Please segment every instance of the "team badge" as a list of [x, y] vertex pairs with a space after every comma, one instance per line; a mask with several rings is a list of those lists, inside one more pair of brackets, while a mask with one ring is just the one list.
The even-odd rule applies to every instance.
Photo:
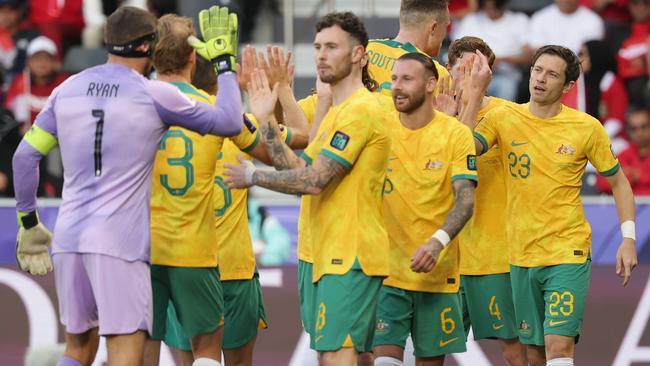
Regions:
[[569, 145], [565, 145], [563, 144], [557, 149], [556, 154], [563, 155], [574, 155], [576, 151], [577, 150], [573, 147]]
[[343, 151], [346, 147], [350, 139], [350, 137], [346, 134], [339, 131], [336, 131], [333, 137], [330, 142], [330, 145], [338, 150]]
[[389, 324], [385, 322], [381, 319], [378, 319], [376, 323], [376, 333], [383, 334], [385, 334], [389, 332], [390, 324]]
[[524, 320], [523, 319], [520, 323], [519, 328], [519, 332], [522, 334], [529, 334], [531, 331], [530, 327], [526, 321]]
[[467, 158], [467, 169], [472, 171], [476, 171], [477, 170], [477, 166], [476, 155], [468, 155]]
[[444, 165], [445, 164], [441, 161], [433, 160], [429, 159], [425, 165], [425, 170], [441, 170]]

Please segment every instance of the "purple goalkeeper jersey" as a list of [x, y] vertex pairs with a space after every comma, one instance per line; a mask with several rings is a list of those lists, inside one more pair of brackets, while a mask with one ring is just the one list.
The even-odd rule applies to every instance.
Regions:
[[[150, 252], [150, 199], [152, 168], [157, 148], [170, 123], [199, 132], [229, 136], [237, 134], [241, 128], [242, 106], [235, 73], [227, 73], [219, 76], [218, 107], [197, 102], [187, 97], [171, 84], [147, 79], [128, 67], [117, 64], [104, 64], [84, 71], [72, 77], [55, 89], [41, 113], [37, 116], [35, 124], [56, 137], [61, 151], [64, 174], [63, 196], [54, 232], [53, 253], [71, 252], [104, 254], [130, 261], [137, 260], [149, 261]], [[36, 209], [35, 192], [38, 178], [36, 164], [40, 158], [39, 153], [23, 140], [14, 158], [17, 210], [26, 212]]]

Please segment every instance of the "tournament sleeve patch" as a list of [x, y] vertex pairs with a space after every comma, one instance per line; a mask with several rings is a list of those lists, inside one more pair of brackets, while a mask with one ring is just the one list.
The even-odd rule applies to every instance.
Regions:
[[254, 133], [257, 129], [253, 123], [244, 115], [243, 116], [243, 123], [250, 133]]
[[467, 158], [467, 169], [471, 171], [476, 171], [477, 169], [476, 155], [468, 155]]
[[330, 146], [340, 151], [343, 151], [349, 143], [350, 137], [346, 134], [339, 131], [336, 131], [333, 137], [330, 142]]

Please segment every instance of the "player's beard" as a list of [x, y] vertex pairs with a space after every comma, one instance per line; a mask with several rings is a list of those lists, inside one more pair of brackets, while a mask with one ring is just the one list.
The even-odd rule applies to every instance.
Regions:
[[330, 68], [332, 72], [324, 75], [318, 74], [321, 81], [327, 84], [335, 84], [341, 80], [342, 80], [349, 76], [352, 72], [353, 64], [350, 60], [346, 60], [347, 62], [341, 63], [338, 69], [334, 67]]
[[[398, 95], [393, 95], [393, 101], [396, 108], [399, 112], [407, 114], [411, 113], [421, 107], [425, 102], [426, 97], [424, 89], [419, 89], [418, 91], [412, 94], [402, 93], [404, 92], [399, 92]], [[396, 102], [396, 96], [403, 96], [407, 97], [408, 101], [406, 105], [398, 106]]]

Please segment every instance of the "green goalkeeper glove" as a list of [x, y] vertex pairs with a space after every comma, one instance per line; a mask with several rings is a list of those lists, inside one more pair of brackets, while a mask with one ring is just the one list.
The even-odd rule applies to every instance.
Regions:
[[33, 275], [45, 275], [53, 270], [53, 266], [51, 260], [48, 250], [51, 244], [52, 239], [52, 235], [44, 225], [39, 222], [36, 210], [28, 213], [20, 212], [17, 215], [20, 228], [17, 236], [16, 249], [16, 259], [21, 270], [31, 273]]
[[238, 43], [238, 24], [237, 15], [233, 13], [229, 13], [227, 7], [213, 6], [206, 10], [202, 10], [199, 15], [200, 30], [205, 43], [193, 36], [188, 37], [189, 44], [194, 48], [200, 56], [212, 62], [218, 74], [229, 71], [235, 71], [236, 59]]

